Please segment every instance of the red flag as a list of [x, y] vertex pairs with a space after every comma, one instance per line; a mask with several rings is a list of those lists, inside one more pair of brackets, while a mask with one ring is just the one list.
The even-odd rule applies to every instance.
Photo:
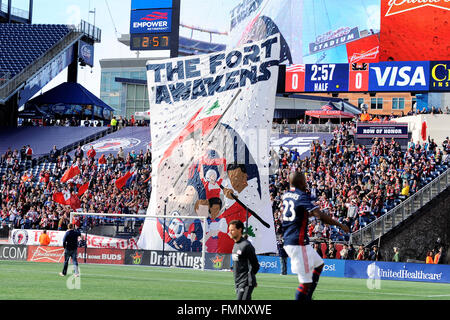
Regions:
[[71, 179], [77, 175], [81, 173], [80, 170], [77, 165], [73, 165], [68, 169], [67, 169], [65, 173], [63, 175], [61, 179], [61, 182], [64, 183]]
[[65, 192], [55, 192], [53, 195], [53, 201], [63, 205], [67, 205], [70, 204], [70, 193], [67, 191], [63, 191]]
[[80, 197], [88, 190], [90, 183], [90, 181], [82, 185], [78, 188], [78, 192], [77, 196]]
[[422, 123], [421, 133], [421, 137], [423, 141], [426, 141], [427, 137], [427, 124], [425, 119]]
[[129, 179], [130, 179], [134, 172], [128, 171], [125, 175], [117, 179], [116, 179], [115, 183], [116, 187], [120, 190], [125, 186], [128, 180]]

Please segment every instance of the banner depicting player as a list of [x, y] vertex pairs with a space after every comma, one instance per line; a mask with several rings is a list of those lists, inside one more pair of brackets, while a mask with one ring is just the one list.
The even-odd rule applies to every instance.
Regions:
[[[207, 252], [231, 253], [233, 242], [227, 234], [227, 225], [231, 220], [240, 219], [247, 227], [247, 233], [258, 253], [276, 252], [276, 245], [273, 218], [268, 188], [270, 130], [273, 116], [280, 55], [280, 37], [278, 34], [262, 40], [253, 42], [236, 49], [205, 55], [185, 57], [159, 61], [149, 61], [147, 65], [149, 95], [152, 118], [152, 190], [148, 214], [155, 215], [203, 216], [208, 218], [205, 242]], [[142, 249], [161, 250], [164, 244], [165, 250], [200, 251], [203, 234], [202, 224], [192, 219], [160, 219], [146, 219], [137, 245]]]

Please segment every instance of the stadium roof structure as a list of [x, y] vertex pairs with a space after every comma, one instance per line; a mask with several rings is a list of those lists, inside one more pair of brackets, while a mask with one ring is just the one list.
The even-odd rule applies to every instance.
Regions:
[[[24, 113], [32, 110], [37, 107], [41, 113], [53, 114], [76, 115], [80, 115], [81, 108], [71, 108], [63, 108], [60, 106], [86, 106], [90, 111], [91, 118], [109, 119], [114, 109], [98, 98], [79, 83], [65, 82], [37, 97], [30, 100], [26, 103]], [[57, 107], [50, 108], [48, 105], [57, 106]], [[47, 106], [45, 109], [40, 107], [45, 105]], [[84, 112], [84, 116], [88, 113]]]

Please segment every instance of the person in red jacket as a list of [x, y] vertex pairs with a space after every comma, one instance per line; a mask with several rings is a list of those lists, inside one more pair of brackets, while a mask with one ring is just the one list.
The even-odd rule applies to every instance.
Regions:
[[96, 154], [96, 152], [92, 145], [89, 150], [87, 152], [87, 156], [89, 160], [89, 162], [91, 165], [94, 161]]

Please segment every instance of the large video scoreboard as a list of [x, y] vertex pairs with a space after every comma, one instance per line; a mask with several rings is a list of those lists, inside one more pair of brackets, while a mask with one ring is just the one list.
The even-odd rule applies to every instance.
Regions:
[[417, 92], [450, 91], [450, 61], [391, 61], [390, 62], [368, 63], [333, 64], [303, 64], [287, 66], [285, 76], [285, 92], [395, 92]]
[[170, 50], [170, 57], [174, 57], [178, 56], [179, 35], [180, 9], [180, 0], [132, 0], [131, 4], [130, 27], [130, 50]]

